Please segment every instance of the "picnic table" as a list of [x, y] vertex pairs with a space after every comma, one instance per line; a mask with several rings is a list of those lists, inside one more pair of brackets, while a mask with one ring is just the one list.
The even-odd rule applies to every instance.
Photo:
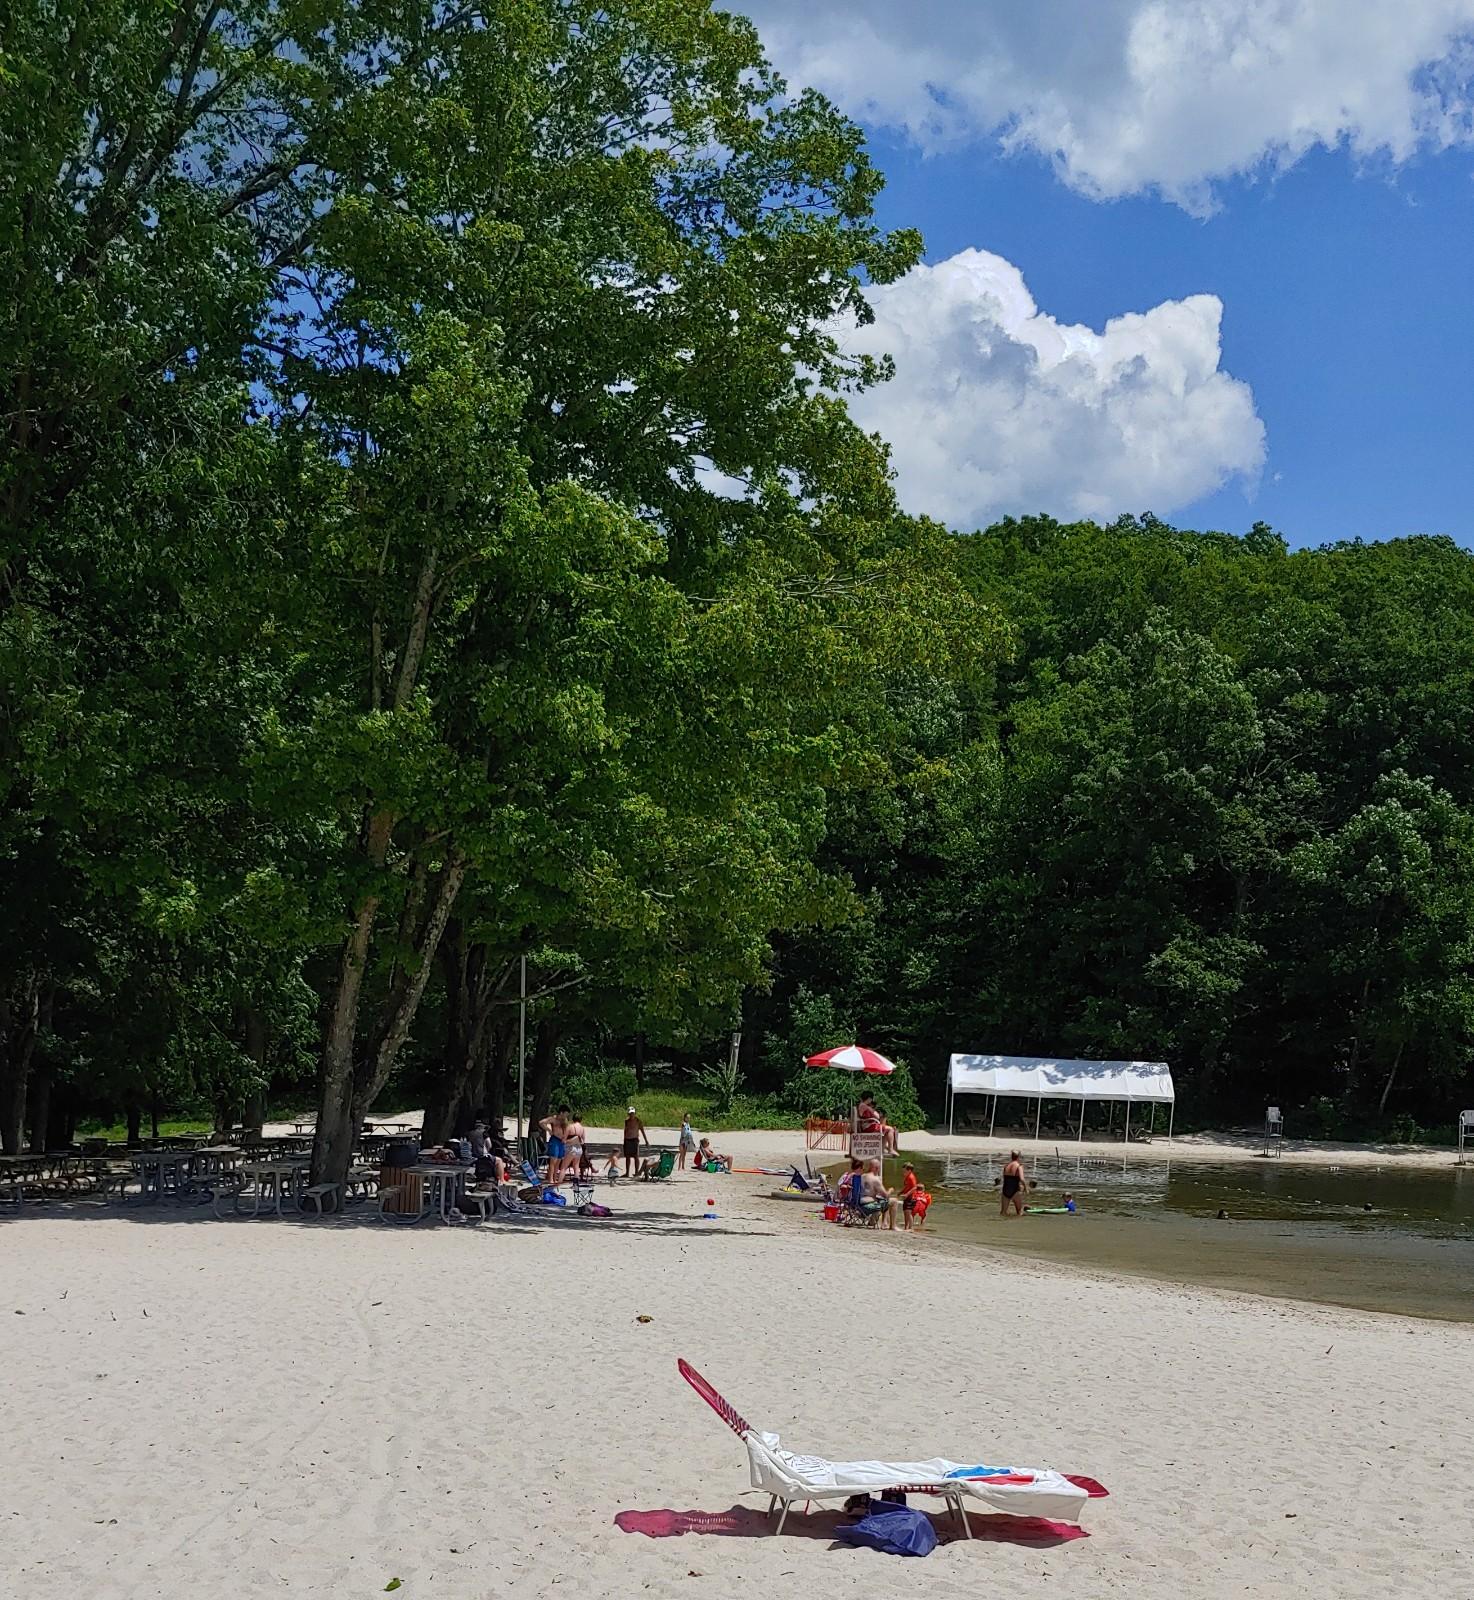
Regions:
[[[297, 1204], [310, 1174], [311, 1158], [289, 1157], [284, 1159], [262, 1159], [241, 1161], [239, 1171], [252, 1186], [248, 1195], [244, 1184], [232, 1197], [235, 1213], [259, 1217], [268, 1199], [279, 1218], [282, 1214], [283, 1202], [290, 1198]], [[222, 1196], [216, 1195], [216, 1210], [218, 1215]], [[251, 1204], [248, 1213], [244, 1203], [248, 1198]]]
[[130, 1157], [130, 1163], [139, 1181], [139, 1199], [162, 1198], [167, 1194], [181, 1195], [209, 1185], [209, 1181], [227, 1174], [242, 1158], [243, 1152], [234, 1145], [215, 1145], [189, 1149], [161, 1149], [136, 1151]]

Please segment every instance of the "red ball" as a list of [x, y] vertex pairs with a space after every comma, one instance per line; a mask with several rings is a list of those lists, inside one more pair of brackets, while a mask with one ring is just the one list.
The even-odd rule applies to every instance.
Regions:
[[714, 1205], [714, 1197], [707, 1197], [706, 1204], [709, 1206]]

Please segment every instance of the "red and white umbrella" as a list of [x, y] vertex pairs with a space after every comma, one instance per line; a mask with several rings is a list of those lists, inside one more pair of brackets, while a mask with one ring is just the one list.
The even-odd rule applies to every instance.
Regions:
[[807, 1064], [813, 1067], [831, 1067], [853, 1072], [881, 1075], [888, 1075], [896, 1070], [895, 1065], [882, 1055], [868, 1048], [855, 1045], [849, 1045], [816, 1054], [805, 1059]]

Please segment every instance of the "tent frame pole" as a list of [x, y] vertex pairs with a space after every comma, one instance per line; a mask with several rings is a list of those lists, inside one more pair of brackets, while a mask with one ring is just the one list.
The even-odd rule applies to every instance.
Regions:
[[1175, 1118], [1175, 1100], [1169, 1103], [1169, 1126], [1167, 1136], [1168, 1142], [1171, 1143], [1173, 1138], [1173, 1129]]
[[1126, 1101], [1126, 1108], [1123, 1141], [1123, 1149], [1129, 1149], [1131, 1108], [1131, 1102], [1129, 1098]]
[[1080, 1107], [1079, 1126], [1077, 1134], [1077, 1143], [1083, 1142], [1083, 1126], [1086, 1104], [1086, 1100], [1082, 1098]]
[[992, 1103], [990, 1115], [989, 1134], [990, 1141], [993, 1137], [996, 1120], [996, 1114], [998, 1097], [996, 1093], [992, 1097]]
[[1038, 1100], [1036, 1106], [1036, 1128], [1034, 1137], [1034, 1141], [1037, 1146], [1039, 1139], [1040, 1125], [1042, 1117], [1042, 1095]]

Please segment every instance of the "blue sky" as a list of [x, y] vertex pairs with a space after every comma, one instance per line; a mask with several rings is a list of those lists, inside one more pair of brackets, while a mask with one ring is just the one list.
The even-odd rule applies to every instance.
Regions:
[[1039, 303], [1062, 320], [1100, 328], [1111, 316], [1204, 291], [1224, 301], [1223, 367], [1250, 385], [1267, 434], [1267, 462], [1256, 486], [1236, 484], [1174, 509], [1171, 521], [1240, 532], [1262, 518], [1297, 544], [1437, 531], [1474, 545], [1474, 160], [1463, 150], [1424, 155], [1402, 166], [1358, 162], [1344, 151], [1314, 151], [1287, 172], [1255, 182], [1236, 179], [1220, 188], [1218, 211], [1203, 220], [1158, 197], [1089, 200], [1059, 183], [1044, 159], [975, 151], [930, 155], [884, 129], [871, 135], [872, 155], [888, 179], [879, 212], [885, 225], [920, 227], [932, 262], [974, 245], [996, 252], [1019, 266]]
[[1076, 517], [1150, 510], [1181, 524], [1241, 531], [1262, 518], [1296, 544], [1433, 532], [1474, 544], [1474, 0], [1065, 0], [741, 0], [787, 80], [817, 86], [866, 128], [873, 157], [888, 177], [880, 219], [924, 232], [927, 265], [872, 294], [877, 322], [848, 336], [851, 348], [894, 355], [896, 380], [851, 402], [859, 421], [889, 441], [903, 504], [962, 527], [1029, 510]]

